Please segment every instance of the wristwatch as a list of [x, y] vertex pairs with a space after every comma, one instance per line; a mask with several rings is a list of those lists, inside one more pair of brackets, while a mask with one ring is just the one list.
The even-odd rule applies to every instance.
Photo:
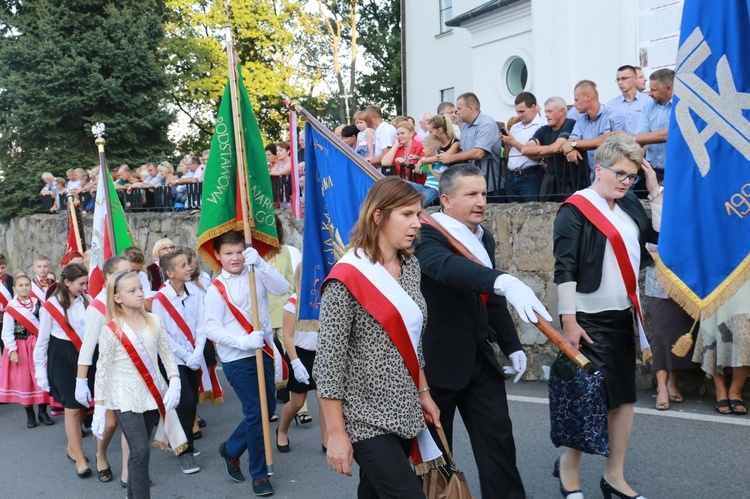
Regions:
[[571, 146], [575, 149], [577, 148], [577, 142], [578, 141], [574, 140], [571, 142]]

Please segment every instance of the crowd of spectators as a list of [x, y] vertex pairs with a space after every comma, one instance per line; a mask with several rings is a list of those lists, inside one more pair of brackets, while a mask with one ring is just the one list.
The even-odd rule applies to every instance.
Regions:
[[[203, 176], [208, 154], [207, 150], [200, 156], [189, 156], [182, 160], [176, 170], [168, 161], [146, 163], [135, 169], [126, 164], [122, 164], [110, 171], [114, 186], [122, 205], [126, 211], [159, 211], [193, 209], [199, 209]], [[67, 211], [69, 194], [77, 201], [84, 212], [91, 212], [94, 208], [99, 179], [100, 167], [97, 166], [88, 171], [82, 168], [68, 169], [66, 173], [67, 180], [61, 177], [56, 177], [50, 172], [43, 172], [42, 177], [44, 185], [40, 192], [42, 211], [54, 213]]]
[[[515, 114], [505, 122], [499, 121], [482, 111], [479, 97], [470, 91], [460, 95], [455, 102], [442, 102], [437, 107], [435, 116], [423, 112], [418, 123], [410, 116], [398, 116], [387, 122], [379, 106], [372, 105], [354, 114], [353, 124], [337, 126], [335, 133], [364, 159], [387, 175], [398, 175], [421, 187], [432, 202], [436, 200], [424, 186], [438, 180], [441, 168], [452, 164], [470, 162], [483, 170], [487, 181], [488, 196], [492, 202], [562, 201], [573, 193], [590, 185], [594, 168], [594, 151], [611, 133], [625, 133], [634, 136], [654, 168], [659, 180], [663, 181], [665, 141], [671, 109], [674, 71], [666, 69], [655, 71], [647, 81], [641, 68], [625, 65], [616, 70], [615, 80], [621, 94], [605, 103], [600, 102], [597, 83], [583, 79], [573, 88], [573, 103], [569, 106], [561, 96], [550, 96], [542, 106], [533, 93], [523, 91], [515, 99]], [[439, 138], [440, 147], [425, 148], [423, 141], [433, 133]], [[637, 182], [633, 189], [639, 197], [646, 197], [645, 182]]]
[[[353, 123], [336, 126], [335, 133], [361, 157], [386, 175], [398, 175], [414, 183], [430, 202], [435, 202], [434, 189], [442, 169], [452, 164], [470, 162], [482, 169], [487, 180], [489, 201], [497, 202], [563, 201], [568, 195], [589, 185], [593, 174], [595, 149], [612, 133], [626, 133], [634, 136], [643, 148], [659, 179], [663, 180], [666, 134], [671, 111], [674, 71], [666, 69], [655, 71], [648, 81], [640, 68], [625, 64], [616, 70], [615, 81], [621, 94], [605, 103], [600, 102], [597, 83], [583, 79], [573, 88], [573, 104], [569, 106], [561, 96], [551, 96], [542, 105], [531, 92], [522, 92], [515, 99], [515, 114], [505, 122], [499, 121], [482, 111], [479, 97], [470, 91], [460, 95], [456, 101], [438, 103], [435, 116], [427, 112], [421, 114], [419, 122], [406, 115], [385, 120], [380, 106], [372, 105], [353, 114]], [[124, 164], [111, 171], [120, 200], [127, 211], [197, 209], [200, 205], [202, 181], [208, 150], [201, 155], [186, 157], [175, 170], [169, 162], [149, 162], [135, 169]], [[40, 193], [43, 211], [65, 212], [68, 194], [76, 195], [84, 211], [93, 211], [99, 166], [87, 171], [81, 168], [67, 170], [65, 179], [46, 171], [42, 176], [44, 186]], [[274, 203], [278, 207], [290, 206], [293, 187], [290, 143], [283, 141], [265, 146], [268, 168], [272, 181]], [[299, 193], [304, 194], [304, 132], [299, 133]], [[633, 189], [639, 197], [646, 197], [645, 182], [637, 182]], [[439, 141], [426, 149], [423, 140], [434, 135]]]

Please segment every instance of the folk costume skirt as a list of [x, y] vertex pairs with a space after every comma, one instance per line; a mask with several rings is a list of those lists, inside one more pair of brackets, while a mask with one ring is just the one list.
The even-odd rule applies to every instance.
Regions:
[[577, 312], [576, 316], [578, 323], [594, 343], [590, 344], [582, 339], [580, 343], [580, 351], [591, 361], [595, 368], [603, 373], [607, 390], [607, 408], [611, 410], [623, 405], [636, 402], [636, 384], [635, 379], [636, 357], [636, 350], [633, 312], [632, 308], [625, 310], [613, 310], [594, 313]]
[[0, 403], [16, 403], [26, 406], [34, 404], [49, 404], [51, 399], [48, 393], [44, 392], [36, 383], [35, 374], [35, 364], [33, 358], [33, 351], [36, 344], [36, 336], [30, 334], [26, 339], [15, 339], [19, 361], [16, 365], [10, 362], [9, 352], [7, 347], [3, 352], [0, 364]]
[[[77, 372], [78, 352], [72, 342], [51, 336], [49, 343], [47, 368], [52, 398], [67, 409], [81, 409], [85, 408], [75, 400], [75, 388]], [[94, 393], [93, 383], [94, 379], [94, 372], [89, 372], [88, 381], [90, 391]]]

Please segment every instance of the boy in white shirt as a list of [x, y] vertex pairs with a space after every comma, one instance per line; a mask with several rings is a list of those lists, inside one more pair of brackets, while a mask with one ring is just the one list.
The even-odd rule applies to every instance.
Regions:
[[180, 423], [187, 438], [187, 447], [180, 456], [180, 468], [185, 475], [199, 472], [200, 468], [196, 463], [194, 457], [200, 454], [194, 447], [193, 423], [196, 417], [199, 392], [200, 374], [206, 337], [205, 330], [202, 326], [204, 318], [203, 301], [201, 295], [191, 282], [192, 273], [185, 250], [179, 248], [160, 257], [160, 267], [168, 279], [164, 286], [153, 296], [152, 312], [159, 317], [167, 333], [178, 367], [181, 384], [180, 400], [176, 410]]
[[[228, 440], [220, 445], [219, 452], [225, 462], [228, 475], [237, 482], [245, 481], [239, 467], [241, 454], [248, 450], [249, 471], [253, 480], [253, 492], [259, 496], [273, 494], [273, 489], [269, 479], [265, 458], [257, 367], [255, 357], [257, 349], [264, 348], [265, 353], [273, 344], [272, 328], [268, 308], [267, 292], [283, 296], [288, 290], [288, 281], [261, 257], [253, 247], [246, 249], [242, 232], [231, 231], [214, 238], [215, 256], [222, 266], [222, 271], [209, 288], [204, 298], [205, 328], [208, 339], [216, 342], [225, 375], [242, 403], [244, 418]], [[274, 383], [274, 361], [269, 355], [263, 355], [267, 398], [269, 414], [275, 412]], [[252, 330], [253, 321], [247, 269], [251, 264], [254, 268], [257, 292], [260, 331]]]

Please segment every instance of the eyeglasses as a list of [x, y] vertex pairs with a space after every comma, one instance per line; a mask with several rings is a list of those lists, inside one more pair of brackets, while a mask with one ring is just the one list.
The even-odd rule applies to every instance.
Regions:
[[175, 245], [172, 245], [168, 246], [164, 246], [159, 250], [165, 250], [170, 251], [176, 249], [176, 247]]
[[616, 82], [620, 82], [630, 80], [628, 79], [637, 78], [634, 76], [629, 76], [627, 77], [622, 77], [616, 78]]
[[599, 164], [599, 166], [614, 173], [617, 181], [624, 182], [628, 179], [631, 184], [635, 185], [639, 182], [640, 178], [637, 174], [628, 174], [621, 170], [617, 170], [612, 168], [608, 166]]

